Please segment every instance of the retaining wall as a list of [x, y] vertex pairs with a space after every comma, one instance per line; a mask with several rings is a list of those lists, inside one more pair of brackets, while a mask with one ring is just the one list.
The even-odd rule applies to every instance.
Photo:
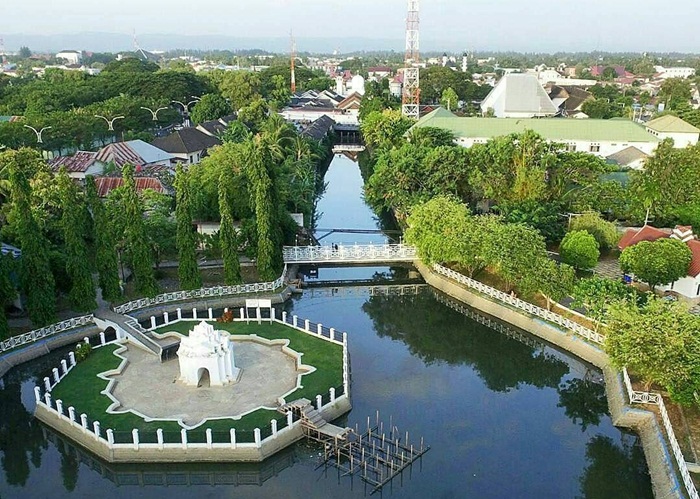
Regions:
[[600, 368], [604, 373], [607, 398], [612, 421], [617, 426], [633, 429], [640, 437], [648, 465], [655, 497], [683, 497], [672, 459], [666, 446], [663, 434], [653, 413], [627, 405], [624, 385], [617, 370], [612, 367], [606, 354], [599, 348], [578, 338], [573, 332], [566, 332], [536, 317], [530, 317], [519, 311], [475, 293], [439, 274], [417, 260], [414, 264], [428, 284], [448, 295], [470, 306], [516, 326], [555, 345]]

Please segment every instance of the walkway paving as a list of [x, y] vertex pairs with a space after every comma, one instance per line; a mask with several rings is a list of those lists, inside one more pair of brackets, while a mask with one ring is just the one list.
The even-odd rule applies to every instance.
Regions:
[[277, 408], [277, 398], [296, 388], [298, 376], [304, 373], [297, 370], [294, 358], [282, 352], [279, 345], [269, 346], [250, 341], [236, 341], [234, 345], [236, 366], [241, 369], [241, 376], [237, 383], [221, 387], [190, 387], [178, 382], [179, 372], [179, 362], [175, 360], [160, 364], [159, 359], [138, 348], [130, 347], [122, 355], [130, 361], [122, 375], [112, 376], [118, 381], [113, 394], [123, 407], [119, 412], [133, 409], [150, 418], [163, 419], [182, 419], [187, 426], [196, 426], [206, 418], [235, 417], [262, 406]]
[[623, 277], [623, 273], [620, 267], [618, 259], [614, 258], [600, 260], [594, 270], [594, 273], [599, 276], [604, 277], [611, 279], [620, 279]]

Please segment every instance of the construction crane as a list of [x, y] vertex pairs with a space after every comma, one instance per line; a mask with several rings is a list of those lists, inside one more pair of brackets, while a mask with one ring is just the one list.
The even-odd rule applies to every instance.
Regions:
[[296, 44], [295, 39], [292, 32], [290, 30], [291, 48], [291, 60], [290, 64], [291, 86], [291, 92], [293, 95], [296, 91], [295, 69], [296, 55]]
[[408, 0], [408, 14], [406, 24], [406, 47], [402, 97], [402, 114], [407, 117], [418, 120], [420, 116], [419, 107], [420, 100], [419, 69], [419, 0]]

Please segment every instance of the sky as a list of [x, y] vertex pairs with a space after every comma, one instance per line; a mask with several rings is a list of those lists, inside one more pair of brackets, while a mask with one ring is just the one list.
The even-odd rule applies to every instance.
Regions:
[[[330, 38], [341, 52], [344, 37], [390, 40], [397, 50], [403, 50], [407, 0], [209, 0], [200, 3], [189, 0], [123, 0], [103, 2], [92, 0], [2, 0], [0, 11], [0, 35], [11, 41], [13, 34], [47, 35], [86, 32], [100, 32], [143, 35], [150, 34], [225, 35], [238, 38], [287, 37], [292, 28], [302, 51], [305, 39]], [[421, 0], [421, 48], [425, 50], [501, 50], [554, 52], [561, 51], [661, 51], [700, 52], [700, 39], [695, 33], [700, 6], [699, 0], [674, 0], [668, 3], [645, 0], [562, 0], [556, 3], [549, 0]]]

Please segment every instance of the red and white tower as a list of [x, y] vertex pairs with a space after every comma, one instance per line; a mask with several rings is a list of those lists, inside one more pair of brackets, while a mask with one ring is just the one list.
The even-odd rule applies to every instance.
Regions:
[[405, 62], [402, 97], [402, 114], [407, 117], [413, 118], [417, 120], [420, 116], [419, 109], [420, 92], [419, 79], [419, 61], [420, 57], [419, 52], [419, 0], [408, 0], [408, 14], [406, 28], [406, 45]]
[[290, 90], [293, 95], [296, 91], [296, 79], [295, 75], [296, 55], [297, 57], [296, 48], [296, 42], [292, 32], [290, 31], [291, 50], [290, 71]]

